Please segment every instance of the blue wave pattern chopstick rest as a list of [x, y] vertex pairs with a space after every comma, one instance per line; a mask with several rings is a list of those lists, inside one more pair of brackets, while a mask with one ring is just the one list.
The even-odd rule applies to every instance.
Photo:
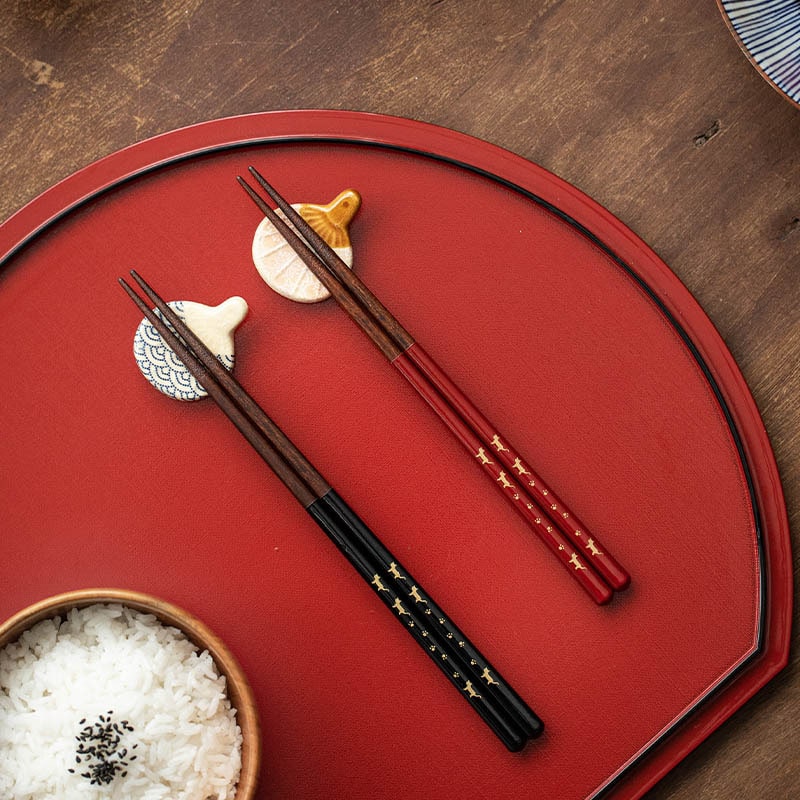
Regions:
[[[143, 318], [134, 335], [133, 351], [138, 367], [148, 382], [161, 392], [175, 399], [186, 401], [195, 401], [207, 396], [207, 392], [190, 373], [149, 321]], [[248, 314], [248, 306], [241, 297], [231, 297], [215, 307], [189, 301], [173, 301], [168, 304], [215, 355], [228, 370], [232, 369], [235, 361], [234, 332]]]

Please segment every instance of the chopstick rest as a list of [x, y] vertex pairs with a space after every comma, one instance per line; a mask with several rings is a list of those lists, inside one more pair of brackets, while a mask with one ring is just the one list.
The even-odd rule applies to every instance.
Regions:
[[[207, 392], [192, 375], [188, 369], [175, 355], [173, 350], [167, 346], [153, 324], [146, 317], [138, 326], [134, 336], [133, 350], [137, 365], [148, 382], [161, 392], [175, 399], [186, 401], [195, 401], [207, 396]], [[248, 314], [248, 307], [243, 298], [235, 296], [214, 307], [190, 301], [172, 301], [168, 304], [174, 311], [199, 337], [227, 369], [233, 369], [235, 361], [234, 332]]]
[[153, 312], [140, 296], [121, 278], [121, 285], [179, 359], [331, 540], [410, 635], [509, 750], [516, 752], [530, 739], [542, 734], [543, 725], [536, 715], [372, 532], [335, 492], [316, 469], [294, 445], [169, 305], [165, 303], [139, 275], [132, 271], [132, 277], [160, 313]]
[[[279, 294], [295, 302], [310, 303], [320, 302], [330, 297], [330, 293], [305, 265], [268, 218], [264, 217], [256, 228], [252, 245], [252, 258], [257, 271], [268, 286]], [[361, 205], [361, 198], [358, 192], [352, 189], [346, 189], [326, 205], [306, 203], [294, 204], [293, 208], [309, 223], [349, 268], [353, 266], [353, 252], [347, 227]]]

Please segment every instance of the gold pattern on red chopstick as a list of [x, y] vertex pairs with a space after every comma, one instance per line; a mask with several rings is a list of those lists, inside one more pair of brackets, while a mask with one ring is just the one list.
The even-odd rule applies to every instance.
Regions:
[[577, 553], [573, 552], [569, 561], [569, 563], [573, 565], [576, 570], [586, 570], [587, 568], [580, 560]]
[[503, 488], [509, 490], [513, 496], [515, 500], [519, 500], [519, 495], [517, 491], [515, 486], [509, 481], [504, 471], [500, 471], [496, 481], [501, 484]]
[[524, 466], [519, 458], [515, 458], [512, 468], [516, 470], [520, 476], [531, 474]]
[[483, 447], [480, 447], [475, 455], [481, 461], [482, 465], [492, 464], [495, 463], [491, 461], [486, 454]]
[[494, 435], [491, 441], [492, 446], [496, 448], [498, 452], [508, 451], [508, 448], [502, 444], [498, 434], [494, 434]]
[[593, 539], [591, 537], [586, 544], [585, 548], [589, 550], [592, 556], [598, 556], [603, 554], [596, 546]]
[[[537, 494], [521, 502], [515, 488], [509, 492], [497, 482], [498, 487], [529, 522], [538, 509], [538, 499], [551, 493], [534, 472], [432, 359], [379, 300], [341, 260], [331, 248], [271, 185], [251, 166], [250, 172], [262, 188], [287, 216], [311, 247], [307, 246], [246, 181], [239, 177], [239, 182], [259, 208], [281, 232], [311, 271], [328, 289], [342, 308], [429, 404], [456, 437], [471, 453], [479, 458], [480, 448], [494, 453], [510, 474], [527, 475], [528, 486], [536, 486]], [[613, 589], [625, 589], [631, 578], [609, 555], [592, 560], [591, 568], [570, 572], [599, 605], [611, 600]], [[537, 525], [536, 529], [550, 548], [555, 551], [562, 534]], [[554, 521], [576, 547], [574, 530], [580, 526], [576, 520], [568, 523], [558, 515]], [[546, 502], [547, 514], [558, 510], [561, 502], [554, 493]], [[484, 462], [481, 466], [498, 481], [498, 470]], [[520, 493], [529, 491], [526, 485], [520, 484]], [[524, 503], [529, 500], [533, 508]]]

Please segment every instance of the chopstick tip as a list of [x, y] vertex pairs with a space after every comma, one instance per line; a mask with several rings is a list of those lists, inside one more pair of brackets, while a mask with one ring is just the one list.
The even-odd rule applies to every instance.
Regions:
[[274, 212], [264, 200], [259, 195], [253, 187], [244, 179], [240, 176], [237, 176], [237, 180], [241, 186], [251, 199], [264, 215], [271, 218]]
[[123, 277], [119, 277], [118, 282], [123, 289], [133, 302], [141, 309], [147, 308], [142, 299], [133, 288]]
[[129, 272], [130, 275], [140, 288], [147, 293], [150, 288], [146, 281], [142, 277], [135, 269], [131, 269]]
[[265, 191], [277, 202], [276, 194], [277, 194], [275, 190], [254, 166], [250, 165], [248, 169], [251, 174]]

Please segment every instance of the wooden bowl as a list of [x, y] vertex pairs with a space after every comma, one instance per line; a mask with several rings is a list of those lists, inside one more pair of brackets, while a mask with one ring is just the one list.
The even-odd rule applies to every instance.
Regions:
[[0, 649], [19, 638], [25, 631], [44, 619], [64, 615], [74, 608], [82, 608], [99, 603], [116, 603], [156, 616], [161, 622], [179, 629], [198, 647], [209, 652], [220, 674], [225, 676], [228, 696], [237, 713], [237, 721], [242, 733], [242, 768], [234, 800], [250, 800], [255, 796], [260, 768], [261, 752], [261, 734], [254, 695], [244, 673], [233, 655], [221, 639], [200, 621], [184, 610], [170, 603], [150, 595], [128, 590], [108, 588], [93, 588], [67, 592], [47, 598], [20, 611], [0, 625]]

